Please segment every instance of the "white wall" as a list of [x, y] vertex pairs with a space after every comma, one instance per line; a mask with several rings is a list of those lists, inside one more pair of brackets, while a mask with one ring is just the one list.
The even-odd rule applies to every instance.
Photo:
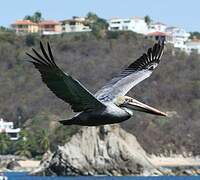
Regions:
[[92, 30], [88, 27], [90, 26], [85, 26], [85, 25], [78, 23], [80, 24], [71, 25], [67, 23], [61, 26], [65, 26], [62, 28], [64, 29], [63, 32], [88, 32]]
[[154, 24], [150, 24], [149, 27], [149, 32], [155, 32], [156, 31], [161, 32], [165, 32], [165, 31], [167, 27], [165, 24], [159, 23], [152, 23]]
[[180, 48], [182, 50], [186, 51], [187, 48], [185, 44], [189, 37], [189, 33], [186, 32], [183, 28], [173, 27], [169, 27], [165, 30], [169, 35], [168, 42], [172, 43], [173, 44], [175, 48]]
[[148, 30], [147, 24], [145, 22], [143, 18], [139, 18], [135, 17], [133, 18], [129, 18], [123, 19], [119, 18], [113, 19], [108, 20], [109, 26], [108, 30], [115, 31], [119, 30], [121, 31], [125, 31], [127, 30], [143, 34], [146, 34]]
[[186, 50], [187, 53], [196, 52], [199, 54], [200, 54], [200, 41], [187, 41], [189, 42], [185, 42], [187, 43], [185, 44], [187, 49]]

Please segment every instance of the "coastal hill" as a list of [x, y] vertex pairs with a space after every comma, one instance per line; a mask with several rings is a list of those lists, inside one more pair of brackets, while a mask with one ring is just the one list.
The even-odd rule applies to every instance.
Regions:
[[[56, 149], [57, 145], [63, 145], [70, 139], [71, 135], [78, 131], [79, 127], [75, 126], [67, 127], [60, 126], [57, 122], [59, 119], [68, 118], [73, 115], [70, 107], [59, 99], [54, 96], [42, 82], [38, 71], [28, 62], [29, 58], [25, 54], [26, 51], [30, 52], [32, 47], [39, 49], [39, 40], [45, 41], [49, 41], [52, 47], [56, 62], [62, 69], [80, 81], [92, 92], [96, 91], [125, 67], [131, 63], [145, 52], [154, 42], [147, 40], [144, 36], [129, 32], [116, 32], [108, 33], [103, 37], [95, 37], [92, 33], [74, 34], [65, 34], [57, 36], [43, 37], [36, 35], [17, 36], [11, 32], [0, 32], [0, 39], [0, 116], [6, 120], [10, 121], [14, 121], [16, 126], [24, 128], [34, 136], [37, 129], [48, 129], [50, 144], [50, 149]], [[120, 124], [122, 128], [136, 136], [142, 147], [150, 154], [163, 154], [167, 156], [173, 153], [180, 154], [188, 154], [199, 155], [200, 143], [199, 134], [200, 118], [200, 78], [199, 74], [200, 64], [200, 56], [194, 53], [188, 55], [183, 52], [174, 49], [167, 43], [162, 61], [151, 77], [146, 80], [130, 91], [129, 95], [147, 104], [157, 107], [163, 111], [168, 111], [170, 118], [164, 118], [137, 112], [134, 117], [127, 121]]]

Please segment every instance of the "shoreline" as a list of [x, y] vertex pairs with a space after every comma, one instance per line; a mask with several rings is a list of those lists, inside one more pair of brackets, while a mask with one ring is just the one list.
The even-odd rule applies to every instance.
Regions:
[[[180, 156], [174, 157], [162, 157], [151, 155], [153, 156], [149, 156], [149, 161], [157, 168], [173, 168], [179, 167], [181, 168], [188, 167], [192, 169], [200, 169], [200, 158], [198, 157], [184, 157]], [[23, 171], [29, 172], [33, 171], [39, 167], [40, 165], [40, 161], [38, 160], [20, 160], [16, 162], [18, 162], [20, 166], [13, 170], [10, 170], [3, 167], [4, 168], [0, 168], [0, 172], [25, 172]]]
[[17, 161], [23, 170], [24, 169], [31, 169], [32, 170], [39, 167], [40, 163], [40, 161], [38, 160], [19, 160], [21, 161]]
[[30, 172], [34, 170], [39, 167], [40, 163], [40, 161], [36, 160], [17, 160], [19, 161], [15, 161], [20, 165], [16, 167], [13, 168], [15, 169], [8, 169], [5, 167], [0, 167], [0, 172]]
[[149, 159], [152, 164], [157, 167], [184, 167], [188, 166], [189, 167], [197, 167], [199, 166], [200, 168], [200, 158], [198, 157], [184, 157], [180, 156], [172, 157], [164, 157], [154, 156], [150, 156], [150, 158]]

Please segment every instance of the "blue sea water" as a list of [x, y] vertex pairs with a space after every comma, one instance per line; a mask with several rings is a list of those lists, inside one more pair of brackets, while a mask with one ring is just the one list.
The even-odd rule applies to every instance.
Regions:
[[166, 176], [148, 177], [128, 176], [115, 177], [111, 176], [100, 176], [96, 177], [92, 176], [88, 176], [70, 177], [45, 177], [35, 176], [31, 176], [26, 173], [21, 173], [14, 172], [10, 173], [5, 173], [5, 174], [8, 178], [8, 180], [108, 180], [106, 179], [111, 180], [148, 180], [200, 180], [200, 176]]

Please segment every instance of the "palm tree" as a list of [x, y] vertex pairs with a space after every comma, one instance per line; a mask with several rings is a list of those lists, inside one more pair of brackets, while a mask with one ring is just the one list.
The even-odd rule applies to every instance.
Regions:
[[32, 156], [30, 151], [29, 148], [30, 150], [29, 145], [26, 141], [23, 140], [19, 142], [17, 149], [18, 149], [15, 154], [21, 156], [29, 157], [30, 158]]
[[1, 133], [0, 136], [0, 154], [5, 154], [9, 147], [10, 141], [9, 137], [5, 134], [7, 133]]
[[38, 142], [39, 140], [39, 145], [43, 154], [44, 153], [48, 150], [49, 150], [50, 146], [49, 133], [45, 130], [44, 129], [39, 132]]
[[24, 130], [20, 132], [20, 138], [17, 143], [17, 152], [16, 150], [15, 154], [21, 156], [30, 157], [32, 156], [30, 150], [30, 142], [28, 140], [28, 136], [29, 136], [27, 131]]

